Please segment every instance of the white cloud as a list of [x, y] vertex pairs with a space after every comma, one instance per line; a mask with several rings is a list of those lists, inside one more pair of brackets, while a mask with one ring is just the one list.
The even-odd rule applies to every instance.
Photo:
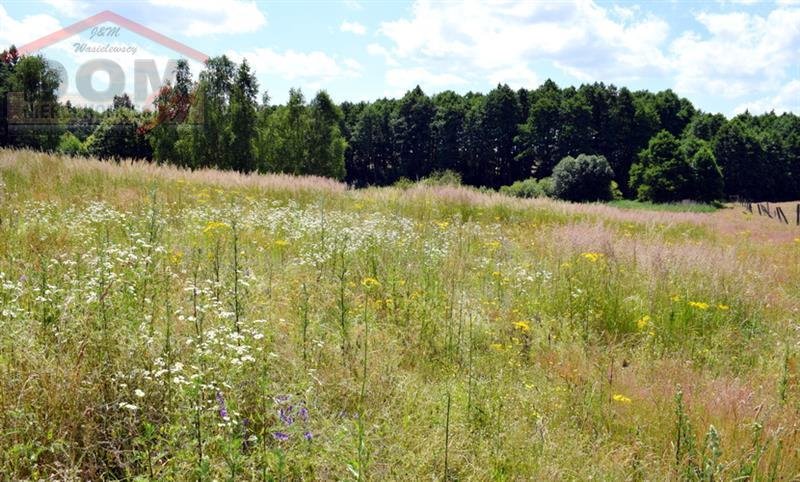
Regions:
[[386, 48], [379, 44], [375, 43], [367, 44], [367, 51], [370, 55], [383, 57], [386, 64], [390, 66], [398, 66], [399, 64], [392, 54]]
[[353, 22], [348, 21], [344, 21], [340, 26], [340, 30], [343, 32], [348, 32], [352, 33], [356, 35], [364, 35], [366, 32], [366, 27], [358, 22], [353, 21]]
[[181, 25], [184, 35], [198, 37], [213, 34], [234, 34], [255, 32], [267, 24], [266, 18], [255, 1], [233, 0], [197, 1], [173, 0], [149, 0], [150, 4], [159, 7], [174, 11], [175, 15], [170, 17], [170, 21]]
[[428, 94], [458, 85], [466, 83], [466, 80], [459, 76], [451, 73], [434, 73], [421, 67], [414, 67], [412, 68], [393, 68], [388, 70], [385, 75], [387, 86], [386, 95], [399, 96], [416, 85], [420, 85]]
[[49, 15], [41, 14], [25, 16], [21, 20], [17, 20], [11, 17], [5, 9], [0, 3], [0, 51], [13, 44], [18, 47], [33, 41], [61, 28], [59, 21], [55, 18]]
[[89, 3], [81, 0], [44, 0], [45, 4], [54, 9], [59, 13], [65, 16], [73, 18], [87, 16], [90, 5]]
[[800, 80], [792, 80], [783, 86], [776, 95], [770, 97], [766, 97], [753, 101], [740, 104], [734, 110], [734, 114], [742, 113], [746, 110], [755, 114], [774, 111], [778, 114], [785, 112], [800, 112]]
[[675, 89], [690, 94], [705, 93], [719, 95], [731, 99], [754, 93], [776, 92], [796, 70], [800, 56], [800, 9], [775, 9], [765, 17], [741, 12], [718, 14], [699, 13], [695, 17], [705, 28], [709, 35], [704, 37], [695, 32], [684, 32], [670, 46], [670, 57], [675, 73]]
[[[667, 37], [669, 28], [665, 21], [649, 15], [639, 15], [637, 9], [617, 9], [614, 14], [590, 1], [564, 2], [485, 2], [474, 0], [452, 3], [437, 3], [427, 0], [418, 0], [413, 5], [411, 17], [383, 23], [380, 30], [392, 43], [391, 53], [399, 58], [437, 61], [452, 59], [463, 64], [465, 71], [470, 70], [489, 78], [502, 71], [539, 60], [550, 60], [577, 74], [608, 81], [618, 78], [629, 78], [664, 73], [666, 64], [661, 48]], [[615, 21], [612, 17], [624, 17]]]
[[269, 48], [258, 48], [254, 50], [240, 53], [231, 51], [227, 54], [236, 61], [246, 58], [254, 68], [259, 76], [267, 77], [277, 76], [288, 81], [313, 82], [315, 85], [324, 84], [333, 80], [344, 78], [352, 78], [360, 76], [361, 65], [353, 59], [345, 59], [340, 62], [327, 54], [319, 51], [307, 52], [298, 52], [290, 49], [282, 52]]
[[489, 79], [490, 84], [494, 87], [498, 84], [506, 84], [515, 89], [524, 87], [529, 88], [540, 84], [541, 80], [536, 73], [524, 65], [520, 65], [495, 71], [490, 74]]

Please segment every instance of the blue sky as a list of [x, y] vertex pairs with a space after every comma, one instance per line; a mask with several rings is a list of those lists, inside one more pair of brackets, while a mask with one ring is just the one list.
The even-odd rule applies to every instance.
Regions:
[[[733, 115], [739, 112], [792, 111], [800, 114], [800, 0], [760, 2], [749, 0], [610, 2], [577, 1], [517, 2], [493, 1], [369, 1], [357, 0], [256, 2], [237, 0], [156, 0], [93, 2], [79, 0], [45, 1], [0, 1], [0, 43], [23, 45], [107, 8], [211, 56], [227, 54], [237, 60], [246, 57], [256, 71], [262, 91], [267, 89], [274, 102], [285, 101], [289, 87], [301, 87], [309, 98], [319, 89], [326, 89], [336, 101], [373, 99], [385, 96], [398, 96], [419, 83], [428, 94], [450, 89], [460, 92], [489, 90], [499, 82], [534, 88], [550, 77], [562, 86], [598, 81], [644, 90], [671, 88], [703, 110]], [[41, 50], [43, 54], [62, 63], [73, 83], [78, 66], [95, 57], [109, 57], [123, 68], [127, 89], [133, 89], [133, 60], [151, 58], [162, 71], [175, 52], [125, 29], [112, 39], [91, 38], [90, 30]], [[101, 54], [75, 51], [75, 43], [136, 47], [136, 53]], [[93, 77], [94, 85], [100, 90], [109, 82], [102, 72]], [[69, 84], [63, 98], [79, 99], [74, 86]], [[192, 64], [195, 75], [200, 64]]]

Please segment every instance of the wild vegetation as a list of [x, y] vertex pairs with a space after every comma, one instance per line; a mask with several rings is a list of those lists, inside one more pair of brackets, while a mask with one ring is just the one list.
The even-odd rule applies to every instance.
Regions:
[[522, 200], [443, 182], [354, 190], [330, 179], [182, 169], [149, 163], [105, 162], [18, 150], [1, 150], [0, 163], [0, 472], [9, 479], [256, 480], [490, 480], [668, 480], [792, 480], [800, 476], [797, 309], [800, 298], [800, 231], [732, 208], [706, 213], [619, 209], [601, 204], [573, 204], [541, 198]]
[[[194, 82], [186, 62], [179, 62], [174, 81], [160, 90], [152, 112], [136, 112], [128, 96], [120, 95], [106, 113], [71, 105], [56, 105], [57, 76], [42, 57], [20, 57], [13, 48], [0, 54], [0, 109], [6, 109], [7, 98], [17, 99], [18, 111], [29, 114], [44, 108], [55, 114], [47, 129], [6, 122], [6, 114], [0, 110], [0, 145], [26, 147], [74, 155], [89, 154], [102, 158], [138, 158], [193, 168], [211, 167], [245, 172], [305, 174], [333, 177], [359, 187], [383, 185], [425, 178], [438, 171], [454, 171], [467, 184], [495, 189], [520, 183], [549, 185], [554, 169], [563, 159], [587, 155], [606, 159], [615, 185], [613, 196], [652, 202], [674, 202], [689, 199], [704, 202], [735, 198], [764, 201], [800, 199], [800, 116], [789, 114], [738, 115], [731, 119], [696, 109], [691, 102], [669, 90], [653, 93], [598, 83], [562, 88], [549, 80], [536, 88], [514, 90], [502, 83], [486, 94], [445, 91], [429, 96], [417, 86], [399, 99], [336, 103], [322, 90], [308, 103], [300, 90], [292, 89], [285, 105], [272, 105], [267, 91], [261, 94], [254, 74], [246, 60], [237, 65], [225, 56], [210, 59]], [[580, 182], [606, 186], [606, 174]], [[524, 188], [520, 193], [528, 197], [532, 191]]]

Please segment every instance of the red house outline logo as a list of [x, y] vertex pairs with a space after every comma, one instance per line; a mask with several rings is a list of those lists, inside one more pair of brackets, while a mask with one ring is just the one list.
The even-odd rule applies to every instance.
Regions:
[[176, 40], [170, 38], [139, 23], [126, 18], [111, 11], [106, 10], [22, 46], [17, 49], [23, 55], [28, 55], [75, 35], [85, 30], [106, 22], [110, 22], [137, 34], [203, 64], [208, 60], [209, 56]]
[[[34, 54], [40, 50], [104, 23], [109, 22], [141, 36], [204, 65], [210, 57], [206, 54], [162, 34], [139, 23], [108, 10], [105, 10], [22, 46], [17, 49], [20, 55], [29, 55]], [[44, 125], [57, 122], [57, 110], [50, 106], [28, 106], [21, 93], [9, 93], [7, 115], [9, 125]], [[147, 104], [151, 103], [158, 92], [153, 92], [147, 100]]]

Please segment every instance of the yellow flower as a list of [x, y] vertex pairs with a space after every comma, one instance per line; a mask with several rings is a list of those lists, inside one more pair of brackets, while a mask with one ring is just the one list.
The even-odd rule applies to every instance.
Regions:
[[490, 343], [490, 348], [497, 351], [502, 351], [504, 347], [503, 346], [502, 344], [496, 343], [492, 343], [491, 345]]
[[591, 262], [596, 262], [602, 258], [603, 254], [602, 253], [592, 252], [586, 252], [581, 254], [581, 256]]
[[500, 241], [494, 240], [490, 241], [485, 243], [485, 244], [488, 250], [492, 251], [498, 249], [501, 245]]
[[631, 403], [632, 400], [628, 397], [621, 394], [614, 394], [612, 397], [613, 400], [620, 403], [626, 404]]
[[228, 225], [224, 223], [216, 221], [211, 221], [206, 224], [203, 230], [203, 234], [212, 234], [218, 230], [222, 230], [228, 227]]
[[730, 309], [731, 308], [727, 305], [723, 304], [717, 304], [717, 309], [724, 311], [726, 311]]
[[518, 321], [513, 323], [514, 327], [519, 330], [525, 332], [526, 332], [530, 331], [530, 327], [528, 323], [523, 321]]
[[362, 285], [368, 288], [380, 286], [380, 282], [376, 279], [371, 277], [365, 277], [362, 281]]
[[704, 302], [691, 301], [687, 303], [690, 305], [689, 306], [702, 310], [706, 310], [709, 308], [709, 304]]
[[440, 229], [445, 229], [449, 226], [449, 222], [447, 221], [442, 221], [436, 223]]
[[681, 301], [681, 297], [678, 295], [673, 295], [671, 298], [671, 299], [673, 302], [677, 302]]
[[283, 239], [279, 239], [274, 241], [274, 245], [281, 248], [289, 245], [289, 243], [287, 240]]
[[493, 271], [492, 274], [493, 277], [500, 277], [501, 273], [498, 271]]
[[650, 324], [651, 318], [649, 315], [645, 315], [638, 319], [636, 323], [639, 330], [643, 330]]
[[180, 263], [183, 257], [183, 252], [179, 250], [174, 250], [171, 254], [170, 258], [173, 264], [177, 264], [176, 265]]

